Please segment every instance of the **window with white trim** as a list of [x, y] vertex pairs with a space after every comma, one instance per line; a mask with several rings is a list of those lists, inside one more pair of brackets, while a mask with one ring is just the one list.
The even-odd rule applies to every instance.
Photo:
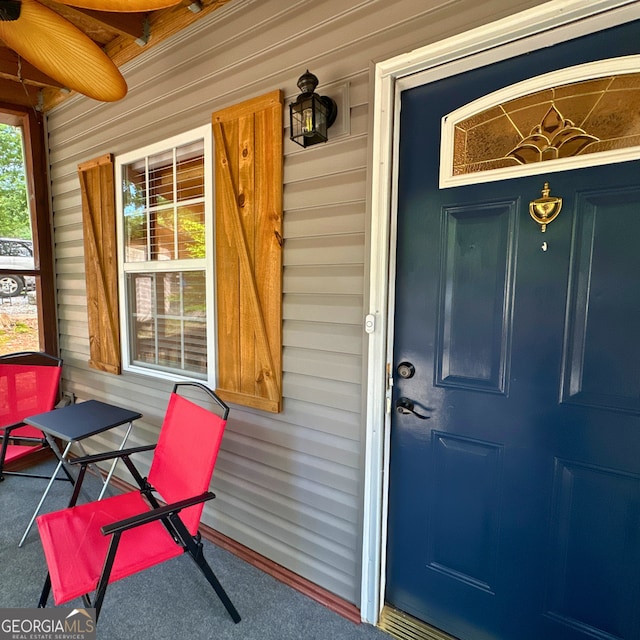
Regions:
[[214, 380], [214, 317], [212, 191], [211, 155], [212, 151], [211, 128], [206, 126], [154, 145], [118, 156], [115, 165], [117, 189], [120, 317], [123, 339], [123, 369], [170, 378], [180, 377]]

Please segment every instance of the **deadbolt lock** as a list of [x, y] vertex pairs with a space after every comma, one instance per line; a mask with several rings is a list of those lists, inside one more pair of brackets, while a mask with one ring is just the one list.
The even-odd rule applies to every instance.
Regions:
[[408, 379], [413, 377], [415, 373], [415, 368], [413, 364], [405, 361], [399, 364], [396, 369], [398, 374], [401, 378]]

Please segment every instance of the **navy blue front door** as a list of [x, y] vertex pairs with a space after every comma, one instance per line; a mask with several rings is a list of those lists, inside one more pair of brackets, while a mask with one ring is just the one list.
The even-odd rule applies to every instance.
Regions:
[[[640, 48], [640, 27], [635, 23], [402, 93], [401, 109], [393, 404], [391, 438], [386, 599], [390, 604], [464, 640], [639, 640], [640, 622], [640, 161], [442, 190], [438, 188], [439, 124], [441, 117], [477, 97], [547, 71], [601, 57], [636, 53]], [[529, 215], [529, 201], [539, 198], [545, 181], [563, 201], [563, 210], [544, 234]]]

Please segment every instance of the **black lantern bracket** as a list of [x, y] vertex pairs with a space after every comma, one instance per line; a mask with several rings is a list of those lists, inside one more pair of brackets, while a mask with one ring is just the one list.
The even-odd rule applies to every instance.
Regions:
[[305, 148], [321, 142], [328, 142], [328, 130], [335, 122], [337, 115], [337, 104], [331, 97], [318, 95], [315, 91], [319, 81], [315, 75], [307, 70], [297, 81], [297, 85], [301, 91], [296, 100], [289, 105], [290, 111], [290, 139]]

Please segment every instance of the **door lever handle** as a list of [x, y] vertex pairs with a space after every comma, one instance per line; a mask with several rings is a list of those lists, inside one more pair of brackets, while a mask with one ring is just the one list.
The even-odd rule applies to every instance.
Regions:
[[408, 415], [406, 414], [411, 414], [415, 415], [419, 419], [425, 420], [431, 417], [422, 415], [415, 410], [415, 406], [413, 401], [405, 397], [401, 397], [396, 400], [395, 406], [398, 413]]

